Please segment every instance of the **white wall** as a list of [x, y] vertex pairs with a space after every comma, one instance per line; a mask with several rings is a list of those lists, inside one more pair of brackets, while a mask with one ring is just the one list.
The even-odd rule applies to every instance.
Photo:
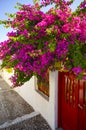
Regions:
[[10, 80], [10, 78], [13, 74], [14, 73], [9, 73], [5, 70], [7, 69], [5, 69], [1, 70], [1, 73], [0, 73], [4, 80], [11, 86], [12, 84]]
[[[57, 125], [57, 101], [58, 103], [57, 96], [58, 91], [57, 88], [58, 73], [57, 71], [53, 71], [49, 73], [50, 89], [50, 95], [49, 100], [47, 100], [35, 90], [35, 77], [32, 77], [30, 81], [26, 82], [25, 84], [20, 87], [15, 88], [15, 92], [16, 90], [19, 94], [21, 96], [37, 111], [39, 111], [41, 114], [47, 121], [53, 130], [55, 130], [55, 129]], [[11, 86], [10, 80], [9, 82], [8, 77], [10, 77], [10, 73], [3, 71], [3, 77]]]

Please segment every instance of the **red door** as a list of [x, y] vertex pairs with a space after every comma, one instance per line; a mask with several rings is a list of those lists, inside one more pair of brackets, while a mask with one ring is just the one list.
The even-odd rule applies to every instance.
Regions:
[[80, 81], [77, 80], [74, 74], [67, 73], [61, 72], [59, 72], [59, 113], [60, 111], [59, 118], [59, 126], [63, 128], [63, 130], [86, 130], [86, 82], [82, 80]]

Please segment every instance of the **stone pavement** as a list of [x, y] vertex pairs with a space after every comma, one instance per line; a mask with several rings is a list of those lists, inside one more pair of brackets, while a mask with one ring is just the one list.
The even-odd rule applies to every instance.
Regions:
[[18, 95], [18, 93], [11, 89], [10, 88], [8, 84], [0, 77], [0, 130], [51, 130], [50, 126], [48, 124], [40, 114], [39, 112], [34, 111], [34, 110], [29, 104], [25, 102], [23, 98]]

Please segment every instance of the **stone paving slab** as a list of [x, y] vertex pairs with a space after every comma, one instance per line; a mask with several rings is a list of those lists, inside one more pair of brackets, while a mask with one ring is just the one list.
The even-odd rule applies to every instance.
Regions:
[[1, 129], [0, 130], [51, 130], [51, 129], [47, 123], [43, 118], [41, 115], [38, 115], [28, 120], [26, 120], [20, 123], [18, 123], [7, 128]]
[[10, 90], [10, 88], [8, 84], [2, 80], [0, 82], [0, 89], [1, 87], [0, 92], [0, 125], [8, 120], [12, 120], [16, 118], [17, 117], [24, 116], [22, 115], [28, 114], [34, 111], [34, 109], [26, 102], [25, 101], [23, 98], [18, 95], [18, 93], [13, 90]]

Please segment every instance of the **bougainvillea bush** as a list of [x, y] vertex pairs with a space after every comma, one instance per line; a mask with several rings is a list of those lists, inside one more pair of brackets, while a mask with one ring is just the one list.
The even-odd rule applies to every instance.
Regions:
[[[61, 0], [42, 0], [41, 4], [36, 3], [35, 5], [24, 5], [18, 4], [18, 6], [17, 6], [19, 10], [14, 14], [9, 14], [10, 19], [2, 21], [1, 20], [1, 24], [3, 24], [7, 27], [9, 27], [13, 28], [13, 32], [8, 32], [7, 37], [8, 35], [8, 40], [5, 41], [0, 43], [0, 57], [3, 61], [2, 67], [9, 68], [13, 68], [14, 70], [14, 74], [11, 78], [12, 83], [13, 81], [13, 86], [20, 86], [30, 79], [33, 75], [38, 76], [36, 77], [43, 79], [41, 80], [45, 81], [45, 77], [46, 71], [50, 68], [56, 69], [55, 68], [55, 63], [57, 62], [61, 62], [63, 68], [61, 69], [66, 70], [70, 72], [74, 72], [79, 80], [80, 79], [86, 80], [86, 74], [85, 76], [86, 70], [86, 2], [82, 2], [78, 8], [73, 12], [70, 7], [70, 6], [73, 2], [73, 0], [69, 1]], [[51, 9], [49, 9], [45, 14], [41, 9], [44, 5], [46, 9], [47, 4], [48, 5], [55, 3]]]

